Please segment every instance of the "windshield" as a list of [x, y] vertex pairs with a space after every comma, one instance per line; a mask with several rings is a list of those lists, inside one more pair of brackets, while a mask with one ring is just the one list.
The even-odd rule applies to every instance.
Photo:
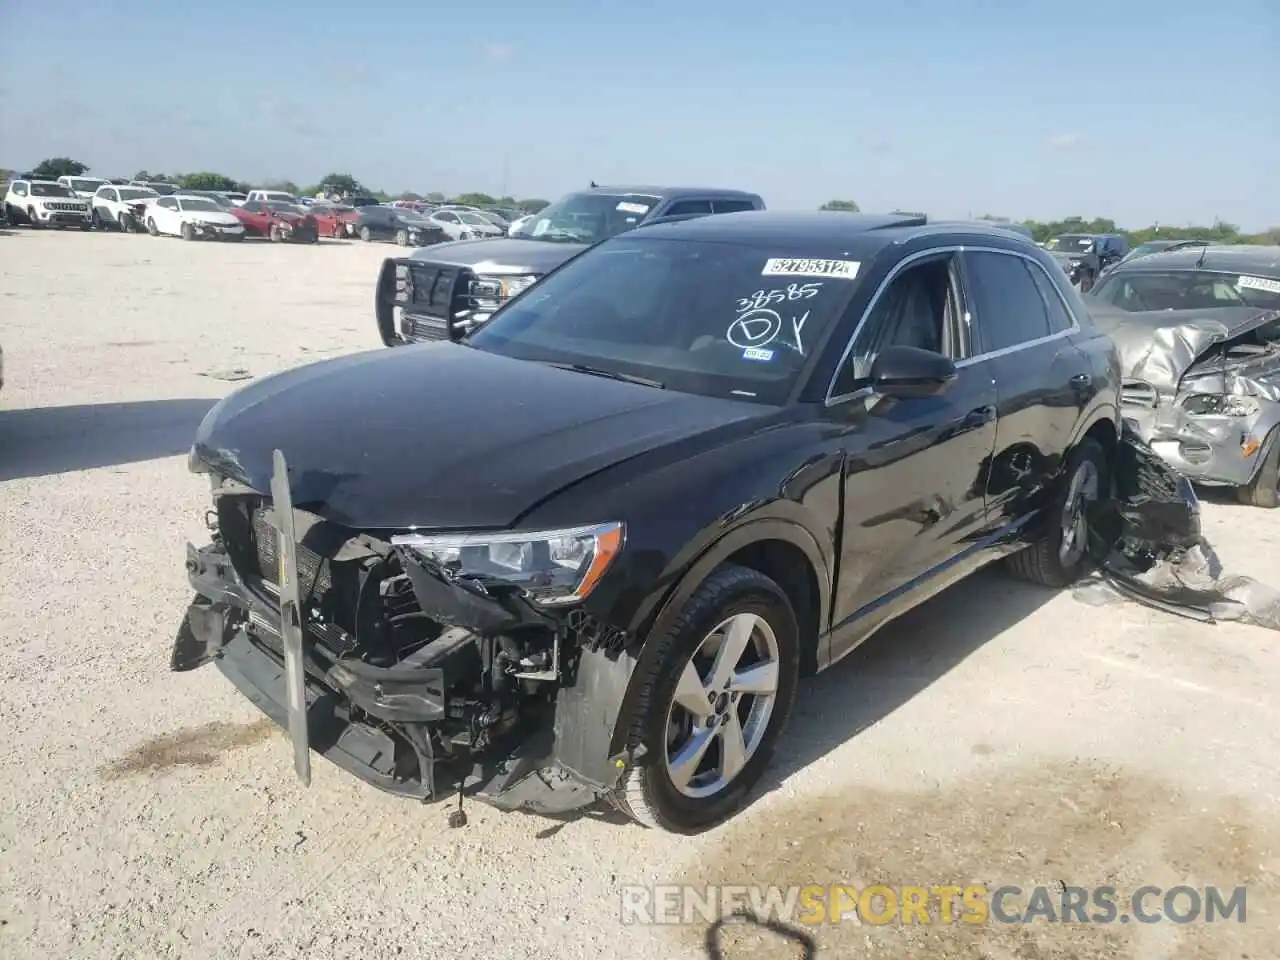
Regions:
[[456, 211], [457, 215], [462, 222], [474, 225], [492, 227], [493, 223], [479, 214], [467, 211]]
[[273, 211], [293, 214], [302, 215], [306, 212], [302, 208], [294, 204], [286, 202], [273, 200], [265, 203], [266, 207]]
[[180, 204], [183, 211], [191, 211], [220, 212], [220, 207], [211, 200], [204, 198], [181, 198]]
[[150, 188], [160, 195], [171, 195], [177, 191], [176, 186], [162, 183], [150, 183]]
[[31, 195], [38, 197], [75, 197], [74, 193], [68, 188], [60, 184], [31, 183]]
[[70, 178], [70, 188], [74, 191], [92, 192], [97, 190], [101, 186], [106, 184], [106, 180], [90, 178]]
[[857, 273], [843, 261], [779, 260], [774, 255], [788, 251], [718, 243], [622, 236], [584, 252], [512, 300], [465, 341], [482, 350], [531, 361], [583, 365], [617, 375], [641, 377], [684, 392], [777, 404], [786, 400], [813, 346], [839, 317], [857, 285], [856, 278], [831, 275], [842, 269]]
[[540, 240], [593, 244], [636, 227], [660, 201], [659, 197], [634, 195], [613, 195], [594, 193], [573, 194], [546, 208], [518, 227], [511, 236]]
[[1206, 309], [1241, 306], [1280, 309], [1280, 279], [1243, 274], [1188, 270], [1184, 271], [1152, 272], [1147, 271], [1113, 275], [1092, 291], [1093, 297], [1108, 304], [1130, 312]]
[[145, 188], [127, 187], [121, 187], [119, 190], [121, 200], [125, 201], [150, 199], [159, 196], [156, 192]]
[[1055, 251], [1071, 253], [1086, 253], [1092, 250], [1095, 242], [1093, 236], [1081, 235], [1063, 235], [1049, 240], [1046, 244], [1046, 249]]

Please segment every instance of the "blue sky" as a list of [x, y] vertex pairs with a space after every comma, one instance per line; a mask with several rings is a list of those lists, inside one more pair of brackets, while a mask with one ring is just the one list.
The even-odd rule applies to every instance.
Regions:
[[1273, 0], [1060, 2], [1040, 0], [887, 0], [877, 3], [814, 0], [807, 7], [759, 0], [651, 0], [626, 5], [548, 0], [536, 3], [333, 2], [329, 0], [199, 3], [5, 0], [0, 9], [0, 165], [25, 166], [51, 155], [72, 155], [105, 176], [211, 169], [253, 181], [284, 177], [303, 183], [343, 170], [384, 190], [477, 190], [553, 198], [590, 182], [704, 184], [755, 189], [775, 208], [811, 208], [830, 198], [854, 198], [864, 210], [919, 209], [939, 217], [989, 213], [1014, 217], [1111, 216], [1123, 225], [1206, 223], [1217, 217], [1253, 230], [1280, 224], [1276, 161], [1280, 154], [1280, 5]]

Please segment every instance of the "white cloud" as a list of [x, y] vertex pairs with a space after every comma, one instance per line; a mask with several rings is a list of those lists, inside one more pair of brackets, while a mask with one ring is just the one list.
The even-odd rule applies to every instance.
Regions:
[[514, 55], [515, 51], [512, 45], [501, 42], [492, 42], [485, 45], [483, 52], [485, 59], [494, 62], [498, 62], [511, 59]]

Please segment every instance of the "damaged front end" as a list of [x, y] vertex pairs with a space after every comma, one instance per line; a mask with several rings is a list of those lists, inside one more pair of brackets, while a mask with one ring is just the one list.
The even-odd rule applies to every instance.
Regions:
[[1170, 465], [1199, 484], [1246, 487], [1255, 481], [1273, 445], [1280, 441], [1280, 344], [1275, 335], [1280, 325], [1280, 311], [1236, 308], [1204, 311], [1166, 311], [1158, 313], [1097, 313], [1099, 325], [1117, 345], [1123, 365], [1122, 413], [1132, 421], [1139, 436]]
[[[230, 480], [215, 480], [210, 545], [187, 550], [187, 571], [195, 593], [174, 646], [171, 669], [184, 672], [211, 662], [249, 699], [291, 734], [299, 778], [309, 783], [309, 751], [314, 751], [381, 790], [426, 801], [466, 793], [498, 807], [554, 814], [578, 810], [611, 793], [630, 758], [607, 755], [612, 729], [605, 704], [620, 704], [631, 666], [612, 632], [592, 628], [572, 593], [534, 597], [556, 577], [534, 576], [533, 588], [476, 572], [480, 565], [465, 563], [466, 542], [411, 534], [389, 538], [349, 530], [289, 504], [284, 459], [278, 455], [271, 497]], [[578, 557], [579, 583], [602, 568], [601, 549]], [[621, 527], [588, 533], [611, 550], [621, 545]], [[529, 544], [510, 542], [517, 554]]]

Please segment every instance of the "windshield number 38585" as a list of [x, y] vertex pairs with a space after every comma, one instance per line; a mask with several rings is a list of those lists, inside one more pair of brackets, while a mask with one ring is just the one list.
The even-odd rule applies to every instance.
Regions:
[[801, 284], [791, 283], [785, 287], [767, 291], [761, 289], [748, 296], [737, 301], [737, 313], [762, 309], [776, 303], [811, 299], [816, 296], [823, 284], [819, 282]]

